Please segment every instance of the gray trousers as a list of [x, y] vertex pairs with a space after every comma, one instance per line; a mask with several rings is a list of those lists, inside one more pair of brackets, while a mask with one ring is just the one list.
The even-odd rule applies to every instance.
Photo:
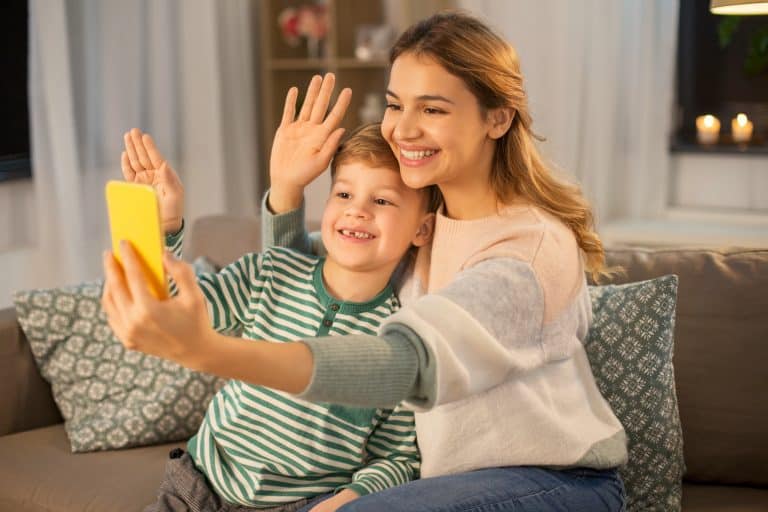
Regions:
[[296, 512], [302, 509], [308, 510], [317, 503], [331, 496], [330, 494], [300, 500], [275, 507], [265, 508], [255, 508], [239, 505], [231, 504], [223, 500], [209, 485], [204, 476], [195, 466], [189, 454], [178, 448], [171, 451], [166, 465], [164, 478], [158, 491], [157, 501], [145, 508], [144, 512]]

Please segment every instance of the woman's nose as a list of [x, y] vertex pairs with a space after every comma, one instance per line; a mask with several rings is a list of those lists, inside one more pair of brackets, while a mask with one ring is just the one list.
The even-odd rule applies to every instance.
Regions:
[[394, 138], [397, 140], [406, 140], [416, 138], [420, 132], [417, 115], [411, 110], [401, 113], [398, 117], [394, 130]]

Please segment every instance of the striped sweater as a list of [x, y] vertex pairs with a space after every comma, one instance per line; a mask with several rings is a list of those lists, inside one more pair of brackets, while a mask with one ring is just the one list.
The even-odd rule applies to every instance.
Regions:
[[[403, 409], [361, 408], [309, 402], [286, 393], [233, 380], [227, 383], [212, 400], [199, 431], [188, 443], [188, 450], [197, 467], [207, 478], [218, 494], [228, 502], [259, 508], [271, 507], [349, 487], [361, 496], [418, 478], [419, 462], [413, 414]], [[398, 301], [389, 286], [367, 303], [351, 303], [336, 300], [328, 294], [322, 279], [323, 258], [302, 255], [291, 250], [274, 248], [259, 254], [249, 254], [215, 274], [198, 275], [198, 283], [204, 294], [213, 328], [222, 332], [240, 331], [244, 338], [291, 342], [301, 338], [350, 334], [375, 334], [381, 322], [398, 308]], [[170, 250], [179, 255], [182, 237], [181, 233], [166, 240]]]

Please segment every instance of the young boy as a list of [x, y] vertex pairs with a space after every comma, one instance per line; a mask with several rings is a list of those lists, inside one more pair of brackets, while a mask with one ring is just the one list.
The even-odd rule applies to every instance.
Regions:
[[[400, 306], [390, 283], [391, 275], [410, 248], [429, 242], [438, 198], [436, 189], [411, 190], [401, 181], [397, 162], [376, 124], [359, 128], [340, 145], [331, 164], [332, 188], [323, 213], [321, 235], [328, 254], [323, 259], [273, 247], [260, 254], [248, 254], [215, 274], [197, 276], [214, 330], [223, 332], [242, 329], [242, 337], [282, 343], [306, 337], [339, 334], [375, 334], [379, 323]], [[418, 476], [419, 461], [412, 413], [401, 409], [366, 409], [308, 402], [294, 396], [232, 379], [214, 397], [198, 433], [187, 443], [187, 452], [173, 450], [157, 502], [146, 510], [178, 510], [181, 503], [193, 510], [306, 510], [334, 492], [317, 507], [331, 511], [359, 496], [407, 482]], [[176, 217], [175, 224], [166, 225], [168, 246], [179, 255], [182, 237], [180, 215], [174, 216], [164, 200], [176, 201], [171, 209], [181, 212], [181, 187], [174, 172], [161, 163], [150, 137], [135, 130], [127, 135], [122, 170], [129, 181], [152, 181], [137, 174], [135, 162], [143, 158], [165, 173], [169, 190], [160, 190], [161, 210], [166, 209], [164, 219]], [[297, 148], [286, 143], [286, 131], [277, 130], [271, 162], [288, 162]], [[112, 325], [121, 340], [118, 325]]]

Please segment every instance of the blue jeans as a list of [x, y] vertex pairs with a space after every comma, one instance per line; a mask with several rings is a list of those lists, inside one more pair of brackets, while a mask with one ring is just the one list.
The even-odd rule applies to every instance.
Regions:
[[483, 469], [460, 474], [417, 480], [407, 484], [362, 497], [340, 508], [338, 512], [438, 512], [504, 512], [509, 511], [620, 512], [625, 510], [625, 496], [623, 484], [616, 470], [575, 469], [558, 471], [532, 467], [507, 467]]

